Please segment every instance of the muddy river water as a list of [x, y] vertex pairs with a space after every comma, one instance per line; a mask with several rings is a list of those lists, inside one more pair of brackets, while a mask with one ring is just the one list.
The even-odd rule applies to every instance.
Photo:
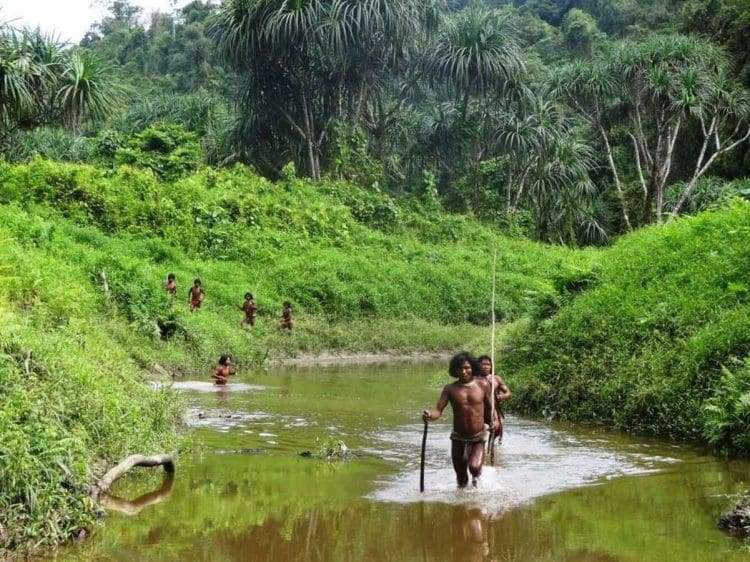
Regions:
[[[185, 421], [191, 428], [191, 450], [179, 457], [174, 478], [165, 477], [161, 469], [147, 469], [116, 484], [105, 524], [86, 541], [59, 551], [55, 560], [150, 561], [515, 561], [748, 561], [750, 549], [714, 528], [718, 517], [748, 485], [750, 463], [721, 461], [690, 446], [626, 436], [593, 428], [507, 417], [505, 439], [498, 451], [496, 466], [486, 466], [477, 489], [457, 490], [449, 456], [450, 414], [429, 425], [424, 493], [419, 493], [419, 455], [422, 435], [421, 410], [436, 401], [441, 384], [449, 381], [444, 364], [302, 369], [239, 374], [226, 389], [218, 389], [205, 380], [175, 382], [189, 406]], [[299, 455], [305, 451], [316, 453], [340, 439], [353, 455], [343, 463]]]

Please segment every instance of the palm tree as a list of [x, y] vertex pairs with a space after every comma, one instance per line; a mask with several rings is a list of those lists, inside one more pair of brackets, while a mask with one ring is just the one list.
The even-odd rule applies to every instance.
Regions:
[[78, 131], [81, 120], [85, 117], [95, 120], [100, 120], [109, 116], [118, 105], [123, 91], [119, 84], [114, 78], [111, 66], [103, 63], [89, 52], [82, 50], [73, 50], [63, 57], [61, 63], [61, 70], [55, 94], [55, 102], [62, 112], [63, 120], [74, 132]]
[[5, 144], [16, 130], [44, 125], [57, 125], [62, 123], [77, 131], [80, 121], [85, 118], [99, 119], [109, 115], [119, 100], [120, 88], [113, 79], [109, 67], [96, 60], [88, 53], [76, 50], [64, 51], [55, 38], [43, 34], [38, 30], [18, 30], [5, 26], [0, 31], [0, 136]]
[[717, 105], [713, 103], [723, 97], [713, 95], [727, 73], [728, 61], [726, 54], [718, 47], [703, 38], [680, 35], [657, 35], [641, 41], [623, 41], [606, 57], [606, 63], [621, 77], [631, 122], [628, 135], [632, 142], [638, 175], [643, 192], [643, 222], [650, 222], [654, 210], [657, 222], [661, 222], [663, 216], [665, 187], [670, 175], [676, 146], [685, 124], [697, 118], [701, 123], [704, 139], [712, 139], [723, 132], [715, 129], [709, 133], [710, 127], [704, 117], [712, 106], [714, 114], [733, 110], [722, 102]]
[[632, 230], [632, 224], [620, 176], [616, 165], [608, 127], [612, 112], [620, 109], [624, 95], [624, 84], [621, 76], [601, 60], [578, 60], [553, 70], [549, 77], [548, 86], [552, 95], [566, 100], [575, 108], [580, 116], [586, 119], [599, 136], [604, 146], [606, 158], [611, 172], [624, 224], [627, 230]]
[[[277, 140], [295, 136], [303, 142], [310, 175], [315, 179], [321, 178], [321, 156], [333, 119], [340, 115], [360, 111], [368, 91], [375, 88], [387, 69], [397, 69], [406, 45], [411, 39], [429, 0], [231, 0], [223, 5], [211, 31], [224, 58], [243, 76], [240, 108], [245, 118], [244, 130], [271, 132]], [[300, 154], [299, 147], [291, 146], [289, 152]]]
[[446, 21], [443, 31], [437, 35], [422, 63], [425, 74], [433, 84], [442, 85], [461, 102], [465, 113], [471, 97], [498, 92], [515, 80], [524, 69], [521, 52], [515, 38], [515, 31], [511, 25], [508, 16], [496, 10], [491, 10], [479, 5], [464, 10]]
[[527, 92], [525, 96], [519, 98], [516, 103], [504, 112], [493, 135], [506, 168], [508, 213], [513, 214], [522, 205], [531, 209], [534, 216], [537, 237], [550, 242], [575, 244], [580, 237], [579, 232], [583, 229], [600, 239], [607, 234], [594, 218], [593, 205], [596, 189], [588, 173], [595, 167], [593, 152], [589, 146], [574, 137], [570, 120], [558, 105], [543, 95]]

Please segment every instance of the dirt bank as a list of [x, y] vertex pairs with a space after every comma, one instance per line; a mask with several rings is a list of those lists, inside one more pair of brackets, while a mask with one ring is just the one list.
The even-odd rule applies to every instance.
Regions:
[[317, 355], [301, 355], [294, 357], [275, 358], [269, 361], [269, 367], [313, 367], [339, 365], [362, 365], [392, 363], [420, 363], [436, 361], [448, 361], [453, 354], [449, 352], [416, 352], [406, 353], [392, 352], [390, 353], [324, 353]]

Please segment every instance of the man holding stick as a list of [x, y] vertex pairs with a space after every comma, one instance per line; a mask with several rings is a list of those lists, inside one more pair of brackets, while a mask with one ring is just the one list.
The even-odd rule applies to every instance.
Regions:
[[471, 354], [463, 352], [452, 357], [449, 366], [449, 374], [458, 380], [445, 386], [434, 409], [424, 409], [422, 419], [427, 422], [440, 418], [445, 407], [450, 403], [453, 411], [453, 423], [451, 456], [459, 488], [467, 487], [470, 473], [472, 477], [472, 483], [475, 487], [481, 474], [484, 457], [484, 447], [488, 437], [488, 429], [491, 425], [495, 430], [499, 430], [497, 419], [493, 426], [492, 413], [492, 394], [486, 385], [475, 378], [475, 374], [479, 375], [479, 366]]

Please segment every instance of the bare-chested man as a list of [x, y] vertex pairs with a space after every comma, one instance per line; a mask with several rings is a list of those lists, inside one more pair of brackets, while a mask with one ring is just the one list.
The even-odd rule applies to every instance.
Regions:
[[479, 373], [479, 366], [471, 354], [463, 352], [452, 357], [449, 366], [449, 374], [459, 380], [444, 386], [435, 408], [423, 410], [423, 421], [431, 421], [440, 418], [445, 407], [450, 403], [453, 411], [453, 431], [451, 435], [452, 447], [450, 451], [459, 489], [467, 486], [469, 479], [467, 471], [471, 473], [474, 486], [481, 474], [484, 456], [484, 445], [488, 436], [488, 429], [491, 423], [491, 395], [486, 385], [475, 378], [474, 373]]
[[493, 384], [492, 376], [494, 379], [495, 405], [495, 413], [498, 418], [499, 425], [499, 429], [493, 433], [494, 438], [498, 438], [502, 443], [503, 429], [502, 419], [504, 417], [502, 409], [502, 403], [508, 400], [513, 396], [507, 384], [501, 377], [494, 373], [494, 368], [492, 358], [487, 355], [482, 355], [477, 360], [479, 364], [480, 368], [479, 378], [485, 380], [488, 386]]

